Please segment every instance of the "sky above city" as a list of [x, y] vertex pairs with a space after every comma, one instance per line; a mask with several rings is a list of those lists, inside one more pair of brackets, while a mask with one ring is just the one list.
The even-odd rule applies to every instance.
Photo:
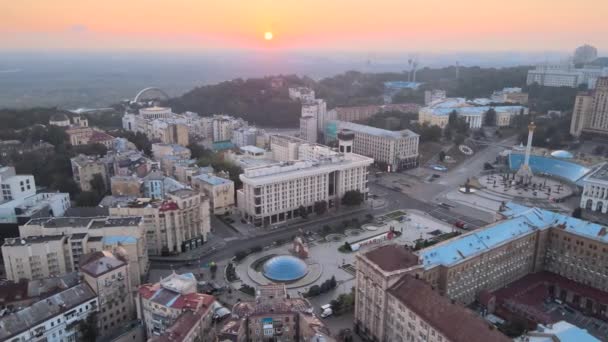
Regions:
[[[199, 51], [227, 49], [310, 50], [397, 51], [569, 51], [583, 43], [588, 43], [608, 52], [608, 0], [575, 1], [571, 0], [308, 0], [24, 0], [15, 1], [6, 0], [0, 6], [0, 50], [74, 50], [97, 51], [128, 50], [186, 50]], [[265, 38], [266, 32], [273, 32], [271, 41]]]

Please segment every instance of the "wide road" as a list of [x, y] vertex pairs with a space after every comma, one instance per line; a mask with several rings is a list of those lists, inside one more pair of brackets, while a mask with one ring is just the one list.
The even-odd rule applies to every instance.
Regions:
[[[381, 197], [386, 199], [387, 205], [377, 209], [373, 209], [367, 206], [354, 213], [350, 212], [343, 214], [338, 213], [334, 216], [329, 216], [289, 225], [285, 228], [273, 230], [265, 234], [252, 237], [241, 237], [233, 239], [211, 249], [203, 247], [199, 250], [200, 254], [190, 257], [192, 259], [204, 263], [232, 258], [239, 251], [246, 250], [258, 246], [269, 246], [277, 240], [290, 240], [298, 233], [304, 231], [320, 231], [324, 225], [334, 225], [357, 217], [362, 222], [367, 214], [376, 215], [399, 209], [413, 209], [425, 212], [434, 217], [449, 223], [460, 221], [466, 222], [469, 227], [474, 228], [487, 224], [485, 221], [453, 213], [447, 208], [434, 204], [421, 201], [401, 192], [383, 188], [376, 184], [370, 183], [370, 191], [377, 194], [382, 193]], [[168, 268], [189, 262], [185, 260], [177, 260], [173, 258], [165, 258], [152, 261], [152, 268]], [[214, 230], [231, 228], [215, 226]]]

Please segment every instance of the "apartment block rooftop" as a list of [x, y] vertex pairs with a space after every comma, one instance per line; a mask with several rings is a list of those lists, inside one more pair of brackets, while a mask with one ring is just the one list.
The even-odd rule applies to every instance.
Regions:
[[197, 179], [204, 182], [214, 186], [217, 185], [227, 184], [232, 182], [231, 180], [208, 174], [201, 174], [193, 177], [193, 179]]
[[402, 277], [388, 292], [427, 323], [437, 330], [450, 341], [455, 342], [485, 342], [489, 341], [498, 342], [509, 342], [512, 340], [501, 333], [493, 326], [484, 320], [472, 311], [459, 304], [453, 304], [449, 298], [442, 296], [426, 283], [409, 275]]
[[457, 264], [469, 258], [487, 251], [513, 240], [532, 233], [538, 230], [543, 230], [555, 227], [569, 232], [573, 234], [599, 241], [603, 243], [608, 243], [608, 229], [604, 226], [547, 210], [527, 207], [510, 202], [506, 204], [501, 213], [504, 219], [488, 226], [421, 250], [418, 254], [425, 268], [428, 269], [438, 265], [443, 265], [447, 266]]
[[97, 229], [107, 227], [132, 226], [137, 226], [141, 223], [142, 219], [141, 217], [134, 216], [132, 217], [61, 217], [41, 218], [33, 219], [26, 223], [25, 226], [32, 225], [39, 225], [45, 228], [83, 227], [87, 227], [89, 229]]
[[374, 159], [353, 153], [345, 154], [338, 153], [338, 154], [322, 157], [312, 160], [304, 160], [280, 162], [256, 167], [248, 168], [240, 175], [240, 180], [247, 180], [251, 182], [263, 182], [278, 176], [284, 177], [295, 176], [295, 175], [302, 176], [318, 174], [326, 171], [328, 172], [358, 166], [371, 165]]
[[20, 311], [5, 316], [0, 318], [0, 340], [5, 341], [16, 335], [20, 334], [37, 325], [63, 313], [88, 301], [96, 298], [96, 295], [90, 287], [86, 283], [82, 283], [37, 302]]
[[393, 131], [374, 127], [355, 123], [351, 122], [341, 121], [337, 121], [339, 129], [346, 129], [352, 131], [386, 138], [395, 139], [399, 139], [405, 137], [415, 137], [420, 135], [408, 129], [399, 131]]
[[14, 238], [9, 238], [5, 239], [3, 246], [15, 246], [26, 245], [39, 244], [46, 243], [52, 241], [59, 241], [67, 237], [64, 235], [50, 235], [46, 236], [34, 236]]

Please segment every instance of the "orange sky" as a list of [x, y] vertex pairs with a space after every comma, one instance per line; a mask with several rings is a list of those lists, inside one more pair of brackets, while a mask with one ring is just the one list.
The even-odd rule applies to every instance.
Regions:
[[[11, 50], [27, 49], [90, 50], [137, 49], [156, 50], [200, 50], [220, 48], [241, 49], [271, 49], [275, 50], [310, 49], [406, 51], [505, 50], [570, 50], [584, 42], [608, 51], [608, 0], [350, 0], [81, 0], [0, 0], [0, 49]], [[273, 31], [275, 38], [272, 42], [263, 41], [264, 31]]]

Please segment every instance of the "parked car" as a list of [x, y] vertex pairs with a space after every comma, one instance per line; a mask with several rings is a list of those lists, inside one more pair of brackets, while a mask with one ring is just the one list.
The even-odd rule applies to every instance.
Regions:
[[322, 312], [321, 314], [321, 318], [325, 318], [331, 316], [333, 313], [333, 311], [331, 307], [331, 304], [326, 304], [322, 306], [321, 307]]

